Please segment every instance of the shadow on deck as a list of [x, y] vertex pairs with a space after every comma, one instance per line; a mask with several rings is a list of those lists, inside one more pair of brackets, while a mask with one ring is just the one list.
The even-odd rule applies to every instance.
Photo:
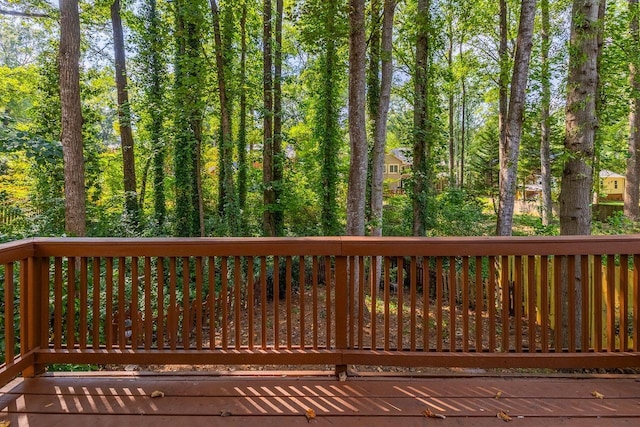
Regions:
[[[571, 377], [487, 376], [357, 376], [340, 383], [330, 372], [274, 372], [258, 375], [254, 372], [215, 375], [181, 373], [163, 374], [118, 372], [48, 374], [33, 378], [17, 378], [0, 390], [0, 422], [9, 420], [11, 426], [149, 426], [171, 425], [176, 426], [245, 425], [254, 421], [266, 425], [307, 425], [306, 411], [312, 408], [316, 416], [309, 424], [366, 425], [462, 425], [485, 426], [503, 424], [496, 414], [502, 411], [512, 418], [513, 424], [531, 426], [640, 425], [640, 376], [575, 376]], [[446, 419], [427, 419], [423, 413], [426, 409]], [[165, 397], [150, 398], [153, 391], [161, 391]], [[603, 395], [602, 399], [593, 396], [597, 392]]]

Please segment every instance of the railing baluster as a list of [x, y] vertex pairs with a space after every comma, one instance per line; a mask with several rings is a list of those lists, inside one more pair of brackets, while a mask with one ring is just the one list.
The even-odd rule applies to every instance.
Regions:
[[[73, 349], [75, 346], [75, 273], [75, 257], [68, 257], [67, 274], [68, 274], [67, 281], [67, 314], [66, 318], [67, 334], [67, 349]], [[25, 295], [21, 295], [21, 299], [25, 299]], [[22, 292], [25, 289], [21, 289]]]
[[326, 349], [332, 349], [332, 323], [333, 319], [332, 306], [332, 295], [331, 290], [332, 284], [334, 279], [332, 275], [331, 262], [331, 256], [324, 256], [325, 264], [325, 279], [326, 283], [325, 287], [326, 295], [325, 301], [326, 311], [326, 344], [325, 342]]
[[443, 268], [442, 257], [438, 256], [436, 259], [436, 320], [435, 324], [436, 328], [436, 351], [441, 353], [443, 346], [443, 290], [444, 285], [443, 280]]
[[118, 306], [117, 339], [120, 350], [124, 350], [126, 345], [125, 324], [126, 313], [125, 302], [125, 287], [126, 263], [124, 257], [120, 257], [118, 260]]
[[628, 317], [628, 257], [626, 254], [620, 256], [620, 278], [619, 301], [618, 303], [620, 308], [619, 313], [620, 345], [618, 349], [621, 351], [627, 351], [628, 343], [628, 324], [629, 326]]
[[292, 347], [292, 316], [293, 318], [292, 306], [292, 258], [288, 255], [285, 260], [285, 283], [286, 289], [285, 294], [286, 314], [287, 312], [286, 321], [286, 347], [289, 351]]
[[527, 278], [527, 291], [528, 313], [528, 353], [535, 353], [537, 349], [536, 336], [536, 283], [535, 276], [536, 258], [533, 256], [527, 256], [527, 269], [528, 273]]
[[306, 292], [305, 267], [305, 257], [300, 255], [299, 260], [299, 299], [300, 311], [299, 320], [300, 342], [299, 344], [301, 349], [306, 349], [306, 344], [305, 340], [306, 336], [305, 321], [305, 296]]
[[615, 255], [607, 255], [607, 324], [606, 328], [607, 332], [607, 351], [611, 352], [615, 350], [615, 343], [616, 339], [615, 328], [615, 319], [616, 315], [615, 310]]
[[229, 299], [228, 296], [228, 258], [225, 256], [221, 256], [221, 287], [220, 298], [222, 313], [221, 328], [222, 350], [228, 350], [228, 331], [229, 327], [228, 310]]
[[364, 316], [365, 294], [365, 257], [360, 255], [359, 260], [359, 269], [360, 273], [359, 278], [359, 284], [358, 288], [359, 292], [358, 305], [358, 348], [361, 349], [363, 348], [364, 336]]
[[571, 255], [567, 257], [568, 259], [568, 281], [567, 285], [568, 297], [568, 327], [569, 347], [568, 345], [569, 352], [575, 352], [576, 348], [576, 285], [576, 269], [575, 256]]
[[131, 260], [131, 305], [130, 309], [131, 323], [131, 348], [134, 349], [138, 348], [139, 338], [139, 270], [138, 257], [134, 256]]
[[112, 328], [113, 318], [113, 268], [113, 258], [111, 257], [106, 258], [105, 275], [105, 304], [106, 318], [104, 327], [105, 333], [106, 348], [110, 351], [113, 347], [113, 332]]
[[548, 256], [544, 255], [540, 257], [540, 302], [541, 308], [540, 312], [541, 324], [541, 351], [546, 354], [549, 350], [548, 332], [549, 328], [549, 284], [548, 282], [549, 278], [548, 273], [549, 261]]
[[169, 340], [169, 345], [171, 350], [175, 351], [177, 347], [177, 328], [178, 324], [177, 311], [177, 297], [176, 293], [177, 289], [177, 274], [176, 257], [169, 257], [169, 302], [167, 322], [167, 329]]
[[456, 337], [457, 333], [456, 328], [456, 315], [457, 293], [457, 284], [456, 261], [456, 257], [451, 256], [449, 259], [449, 278], [448, 282], [449, 304], [449, 350], [452, 352], [456, 351]]
[[234, 310], [235, 318], [234, 316], [235, 330], [235, 349], [238, 350], [240, 349], [242, 344], [241, 339], [241, 332], [242, 328], [241, 319], [241, 292], [242, 288], [241, 279], [241, 258], [237, 255], [234, 259]]
[[417, 342], [416, 331], [417, 326], [416, 323], [417, 295], [417, 261], [416, 257], [411, 257], [410, 266], [410, 335], [410, 351], [416, 351], [416, 340]]
[[279, 291], [280, 283], [280, 278], [279, 274], [280, 266], [280, 260], [278, 256], [275, 256], [273, 263], [273, 314], [274, 318], [273, 322], [274, 338], [274, 347], [277, 351], [280, 347], [280, 332], [279, 303], [280, 295]]
[[462, 281], [461, 285], [462, 299], [462, 305], [461, 309], [462, 319], [462, 349], [465, 353], [469, 351], [469, 280], [469, 258], [465, 255], [462, 260]]
[[79, 346], [82, 351], [87, 348], [87, 338], [88, 324], [87, 320], [88, 306], [88, 298], [87, 294], [88, 290], [88, 271], [87, 258], [83, 256], [80, 260], [80, 315]]
[[92, 260], [92, 334], [92, 348], [97, 351], [100, 347], [100, 333], [101, 317], [100, 313], [101, 301], [101, 264], [100, 257], [93, 257]]
[[[484, 308], [483, 285], [483, 280], [482, 276], [483, 272], [483, 268], [482, 257], [476, 255], [475, 260], [475, 290], [476, 294], [475, 309], [475, 348], [476, 352], [483, 352], [483, 343], [482, 339], [483, 333], [483, 312]], [[490, 292], [487, 289], [487, 294]]]
[[514, 342], [515, 346], [515, 350], [517, 353], [521, 353], [523, 348], [523, 315], [522, 311], [523, 299], [523, 266], [522, 264], [523, 260], [522, 256], [515, 256], [514, 260], [515, 274], [514, 288], [513, 297], [515, 332]]
[[314, 256], [312, 259], [312, 300], [313, 302], [312, 307], [313, 315], [312, 319], [313, 333], [313, 349], [316, 350], [318, 349], [318, 328], [320, 321], [318, 315], [318, 276], [319, 272], [318, 261], [318, 257]]
[[404, 257], [397, 257], [397, 309], [396, 313], [397, 319], [397, 350], [402, 351], [404, 348], [403, 342], [404, 328], [403, 329], [404, 323], [403, 313], [404, 307]]
[[640, 255], [634, 255], [633, 258], [633, 312], [633, 351], [637, 352], [640, 351], [640, 270]]
[[63, 332], [62, 321], [62, 261], [60, 257], [55, 257], [54, 262], [54, 349], [62, 349], [62, 336]]
[[15, 322], [14, 309], [15, 288], [14, 277], [14, 264], [11, 262], [4, 265], [4, 273], [5, 277], [4, 290], [4, 310], [5, 356], [5, 363], [8, 364], [13, 363], [15, 355], [15, 335], [14, 320]]
[[510, 261], [508, 256], [501, 256], [501, 282], [502, 304], [501, 310], [502, 324], [501, 332], [502, 336], [502, 352], [506, 352], [510, 350], [510, 326], [509, 317], [510, 297], [509, 299], [510, 290], [509, 263]]
[[248, 268], [247, 275], [247, 281], [248, 295], [247, 299], [248, 321], [248, 347], [250, 351], [254, 349], [255, 318], [254, 320], [255, 310], [254, 280], [254, 257], [250, 255], [247, 259], [247, 264]]
[[390, 330], [390, 262], [388, 257], [385, 257], [384, 260], [384, 350], [389, 352]]
[[190, 348], [190, 340], [191, 322], [190, 315], [191, 307], [190, 284], [190, 262], [189, 257], [182, 257], [182, 273], [183, 278], [182, 283], [182, 314], [183, 312], [182, 321], [182, 343], [185, 350]]
[[214, 256], [208, 256], [208, 284], [209, 288], [208, 303], [208, 314], [209, 336], [209, 346], [210, 350], [214, 350], [216, 347], [216, 321], [217, 317], [216, 304], [216, 300], [215, 296], [216, 292], [216, 286], [215, 275], [216, 271], [215, 260]]
[[590, 284], [589, 267], [589, 256], [585, 255], [580, 255], [581, 265], [581, 295], [582, 299], [581, 304], [581, 335], [582, 339], [580, 348], [583, 353], [589, 350], [589, 328], [590, 316], [591, 314], [589, 310], [590, 303], [589, 282]]
[[202, 350], [203, 346], [203, 270], [203, 261], [202, 257], [195, 257], [195, 277], [196, 281], [195, 285], [196, 289], [196, 295], [194, 303], [195, 305], [195, 321], [196, 343], [196, 350]]
[[22, 355], [26, 354], [29, 350], [28, 334], [29, 326], [28, 306], [29, 294], [29, 290], [27, 285], [28, 281], [28, 263], [27, 259], [22, 259], [20, 262], [19, 275], [20, 279], [19, 284], [19, 304], [20, 310], [19, 314], [20, 332], [20, 354]]
[[151, 350], [153, 331], [153, 318], [151, 291], [151, 258], [147, 255], [144, 259], [144, 332], [144, 346], [145, 350]]
[[371, 322], [370, 326], [371, 334], [371, 349], [377, 349], [376, 335], [377, 333], [377, 292], [379, 284], [378, 269], [378, 265], [382, 258], [375, 256], [371, 257], [370, 283], [371, 305], [370, 314], [371, 312]]
[[266, 257], [261, 257], [261, 271], [260, 275], [261, 295], [261, 347], [263, 350], [267, 348], [267, 281], [267, 262]]
[[165, 349], [165, 318], [164, 289], [165, 285], [164, 270], [164, 257], [158, 257], [157, 262], [156, 270], [157, 280], [157, 348], [161, 350]]
[[602, 279], [603, 275], [602, 268], [602, 255], [594, 255], [594, 311], [593, 309], [594, 316], [594, 340], [593, 344], [595, 352], [601, 352], [603, 349], [603, 326], [602, 322], [603, 312], [603, 284]]
[[422, 288], [423, 298], [423, 323], [422, 327], [423, 331], [423, 341], [422, 350], [427, 353], [430, 349], [430, 297], [431, 287], [429, 257], [422, 257], [422, 269], [423, 275], [422, 280], [423, 284]]
[[487, 288], [488, 300], [489, 333], [489, 352], [493, 353], [496, 349], [496, 305], [495, 305], [497, 278], [497, 274], [496, 265], [498, 258], [494, 256], [489, 256], [489, 272]]
[[554, 306], [554, 348], [555, 353], [559, 353], [563, 351], [562, 334], [562, 295], [561, 291], [562, 285], [562, 256], [556, 255], [553, 260], [554, 276], [553, 288]]

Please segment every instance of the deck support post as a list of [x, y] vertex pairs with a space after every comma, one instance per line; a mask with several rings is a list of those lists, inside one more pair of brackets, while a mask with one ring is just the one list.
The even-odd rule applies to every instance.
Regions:
[[[349, 310], [348, 303], [348, 281], [347, 256], [336, 256], [335, 261], [335, 348], [338, 350], [347, 350], [348, 323], [347, 319]], [[347, 372], [347, 365], [340, 364], [335, 366], [335, 375], [339, 377]]]
[[[27, 303], [21, 305], [21, 316], [22, 326], [26, 328], [21, 330], [21, 354], [24, 355], [42, 346], [43, 328], [42, 323], [43, 319], [44, 275], [43, 267], [45, 264], [42, 258], [36, 257], [29, 257], [26, 264], [27, 268], [26, 275], [21, 275], [21, 281], [20, 288], [22, 293], [20, 298]], [[22, 371], [22, 377], [32, 377], [44, 372], [44, 366], [34, 364]]]

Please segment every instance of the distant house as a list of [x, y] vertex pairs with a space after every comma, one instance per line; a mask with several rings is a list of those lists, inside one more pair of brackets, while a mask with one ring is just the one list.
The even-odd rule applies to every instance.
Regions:
[[385, 192], [393, 194], [404, 193], [403, 180], [409, 177], [412, 164], [409, 149], [396, 148], [385, 154], [384, 172], [383, 177], [385, 185]]
[[599, 192], [597, 201], [623, 201], [624, 197], [625, 176], [616, 173], [609, 170], [601, 170], [599, 174]]

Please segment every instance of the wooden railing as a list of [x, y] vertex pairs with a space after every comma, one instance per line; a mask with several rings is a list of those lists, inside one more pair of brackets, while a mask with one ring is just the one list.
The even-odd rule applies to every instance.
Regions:
[[0, 369], [0, 384], [20, 373], [31, 376], [50, 364], [232, 364], [335, 365], [339, 370], [348, 365], [574, 368], [640, 366], [640, 296], [640, 238], [634, 236], [610, 237], [502, 238], [376, 238], [338, 237], [278, 239], [251, 238], [167, 239], [35, 239], [0, 245], [0, 291], [4, 364]]

